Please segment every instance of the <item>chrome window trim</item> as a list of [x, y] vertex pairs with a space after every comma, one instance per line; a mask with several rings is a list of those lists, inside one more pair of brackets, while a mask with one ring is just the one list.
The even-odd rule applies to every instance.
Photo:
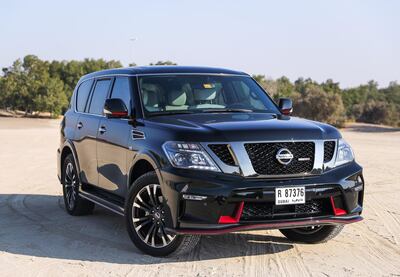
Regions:
[[[325, 170], [332, 168], [336, 159], [337, 143], [338, 139], [330, 139], [326, 140], [322, 139], [314, 140], [311, 139], [307, 140], [278, 140], [245, 141], [235, 142], [202, 142], [201, 145], [214, 160], [221, 169], [223, 173], [240, 175], [249, 178], [273, 178], [302, 177], [322, 174]], [[313, 169], [310, 172], [298, 174], [266, 175], [262, 175], [255, 172], [247, 152], [245, 148], [245, 144], [250, 143], [277, 143], [279, 142], [314, 142], [315, 148], [315, 152]], [[233, 157], [237, 162], [238, 166], [231, 166], [224, 163], [219, 158], [208, 146], [210, 144], [227, 144], [233, 153]], [[336, 141], [334, 156], [330, 162], [326, 163], [323, 162], [324, 156], [324, 141]]]

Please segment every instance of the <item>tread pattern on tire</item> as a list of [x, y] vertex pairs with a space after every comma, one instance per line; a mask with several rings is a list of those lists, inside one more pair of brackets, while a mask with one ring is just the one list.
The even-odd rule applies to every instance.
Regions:
[[174, 252], [169, 255], [170, 257], [177, 256], [182, 256], [182, 255], [190, 252], [196, 247], [200, 240], [201, 236], [199, 235], [184, 235], [181, 243], [178, 248]]

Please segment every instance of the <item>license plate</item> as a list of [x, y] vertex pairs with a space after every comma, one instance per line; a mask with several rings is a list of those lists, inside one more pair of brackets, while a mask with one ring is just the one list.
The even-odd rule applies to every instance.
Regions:
[[296, 204], [300, 204], [305, 203], [305, 187], [288, 187], [286, 188], [276, 188], [275, 191], [275, 205], [283, 205]]

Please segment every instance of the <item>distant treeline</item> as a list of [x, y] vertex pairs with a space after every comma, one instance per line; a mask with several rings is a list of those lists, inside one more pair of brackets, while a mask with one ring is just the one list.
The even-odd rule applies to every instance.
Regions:
[[[395, 82], [390, 83], [387, 88], [378, 88], [378, 84], [372, 80], [367, 84], [348, 89], [341, 89], [338, 83], [329, 80], [319, 83], [310, 79], [299, 78], [293, 84], [286, 76], [275, 80], [266, 78], [263, 74], [252, 76], [266, 89], [275, 100], [281, 97], [290, 97], [294, 103], [294, 115], [325, 122], [341, 127], [346, 120], [358, 121], [396, 126], [400, 126], [400, 85]], [[66, 110], [73, 90], [80, 77], [86, 74], [104, 69], [123, 67], [119, 61], [106, 61], [102, 59], [86, 59], [82, 61], [44, 61], [33, 55], [27, 55], [21, 60], [16, 60], [11, 67], [3, 68], [3, 73], [0, 77], [0, 108], [4, 109], [24, 111], [28, 115], [39, 112], [48, 112], [55, 118]], [[160, 61], [152, 65], [175, 65], [175, 63], [168, 61]]]
[[343, 126], [345, 121], [354, 121], [388, 125], [395, 126], [400, 126], [400, 85], [395, 82], [391, 82], [387, 88], [378, 88], [378, 83], [374, 81], [370, 81], [366, 84], [361, 85], [357, 87], [346, 89], [341, 89], [338, 83], [330, 79], [321, 83], [309, 79], [298, 78], [293, 84], [288, 78], [284, 77], [275, 80], [267, 79], [262, 75], [254, 75], [253, 77], [266, 89], [276, 101], [281, 97], [288, 97], [292, 99], [294, 104], [294, 115], [306, 118], [324, 122], [338, 126]]

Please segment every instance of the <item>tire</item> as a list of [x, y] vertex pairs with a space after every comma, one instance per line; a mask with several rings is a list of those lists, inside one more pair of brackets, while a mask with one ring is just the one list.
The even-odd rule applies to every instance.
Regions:
[[79, 189], [80, 183], [75, 163], [72, 154], [69, 154], [63, 162], [62, 172], [63, 172], [62, 176], [63, 194], [64, 202], [66, 211], [71, 215], [76, 216], [86, 215], [92, 213], [94, 208], [94, 203], [87, 200], [79, 196]]
[[326, 225], [324, 226], [315, 226], [303, 228], [289, 229], [280, 229], [280, 232], [287, 237], [291, 241], [307, 243], [314, 244], [327, 242], [335, 237], [340, 233], [344, 226], [345, 225]]
[[137, 179], [132, 185], [126, 202], [125, 211], [125, 215], [127, 228], [130, 238], [137, 248], [147, 254], [160, 257], [167, 256], [178, 256], [191, 251], [199, 242], [201, 236], [195, 235], [178, 235], [168, 234], [165, 229], [165, 222], [170, 221], [171, 214], [165, 208], [161, 188], [159, 184], [158, 178], [155, 172], [148, 172]]

